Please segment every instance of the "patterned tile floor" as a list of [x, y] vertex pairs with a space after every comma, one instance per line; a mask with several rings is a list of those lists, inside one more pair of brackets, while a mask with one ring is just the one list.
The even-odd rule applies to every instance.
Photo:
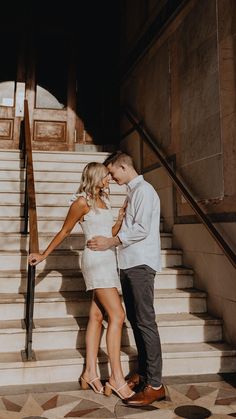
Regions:
[[153, 419], [175, 419], [179, 418], [194, 419], [202, 419], [207, 418], [220, 419], [236, 417], [236, 377], [232, 376], [223, 377], [215, 376], [200, 376], [197, 381], [196, 377], [183, 377], [169, 378], [164, 380], [168, 393], [166, 401], [156, 402], [149, 406], [144, 408], [131, 408], [122, 404], [122, 401], [113, 395], [108, 398], [104, 396], [95, 394], [92, 390], [80, 390], [77, 383], [54, 384], [37, 386], [22, 386], [0, 387], [0, 419], [44, 419], [82, 418]]

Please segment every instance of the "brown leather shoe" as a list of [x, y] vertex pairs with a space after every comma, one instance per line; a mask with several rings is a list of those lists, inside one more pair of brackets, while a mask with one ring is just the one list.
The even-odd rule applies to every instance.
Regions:
[[147, 385], [144, 389], [144, 390], [127, 399], [122, 400], [126, 405], [130, 406], [139, 407], [146, 406], [154, 402], [155, 401], [159, 401], [165, 399], [165, 390], [163, 384], [161, 388], [157, 390], [153, 389], [150, 385]]
[[131, 390], [137, 386], [138, 386], [141, 380], [141, 378], [139, 374], [137, 373], [132, 374], [127, 380], [127, 383]]

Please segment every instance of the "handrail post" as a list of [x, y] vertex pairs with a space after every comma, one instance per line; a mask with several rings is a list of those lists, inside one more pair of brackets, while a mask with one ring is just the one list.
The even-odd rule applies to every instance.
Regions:
[[[22, 126], [22, 136], [20, 140], [20, 146], [23, 156], [24, 167], [26, 167], [25, 182], [24, 207], [24, 234], [28, 234], [28, 223], [29, 225], [29, 252], [39, 252], [36, 204], [33, 167], [31, 139], [28, 104], [27, 99], [24, 102], [24, 126]], [[25, 311], [25, 323], [26, 333], [25, 350], [22, 351], [22, 357], [23, 361], [31, 361], [36, 359], [32, 348], [33, 332], [34, 323], [33, 322], [34, 305], [35, 283], [35, 277], [36, 267], [28, 264], [27, 285], [27, 289]]]
[[26, 121], [22, 120], [20, 126], [20, 135], [19, 148], [21, 151], [21, 156], [23, 159], [23, 168], [26, 168], [26, 161], [27, 157], [26, 152], [25, 132], [25, 128], [24, 126], [25, 122]]
[[35, 356], [33, 351], [32, 348], [32, 339], [34, 323], [33, 322], [34, 300], [35, 278], [35, 266], [28, 265], [28, 279], [27, 286], [26, 309], [26, 315], [25, 320], [26, 330], [26, 334], [25, 351], [23, 357], [25, 361], [30, 361], [35, 360]]
[[28, 212], [29, 214], [28, 207], [28, 187], [27, 180], [28, 182], [27, 176], [27, 172], [26, 170], [25, 177], [25, 185], [24, 202], [24, 215], [23, 213], [24, 219], [24, 227], [23, 232], [24, 234], [28, 234]]

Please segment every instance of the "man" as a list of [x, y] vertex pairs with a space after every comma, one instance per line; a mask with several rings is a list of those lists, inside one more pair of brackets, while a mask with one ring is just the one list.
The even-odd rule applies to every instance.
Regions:
[[97, 236], [88, 241], [87, 245], [92, 250], [105, 250], [114, 246], [118, 246], [118, 260], [122, 290], [128, 320], [130, 321], [133, 331], [138, 353], [138, 372], [131, 376], [128, 383], [132, 389], [139, 384], [143, 378], [146, 385], [143, 389], [130, 398], [123, 401], [129, 406], [144, 406], [161, 399], [165, 398], [165, 389], [161, 382], [162, 366], [162, 358], [160, 340], [155, 318], [154, 304], [154, 280], [156, 272], [161, 270], [160, 240], [159, 228], [160, 220], [160, 201], [155, 189], [134, 169], [132, 158], [123, 152], [115, 152], [104, 161], [113, 179], [120, 185], [126, 184], [128, 189], [126, 214], [121, 228], [116, 237], [107, 237]]

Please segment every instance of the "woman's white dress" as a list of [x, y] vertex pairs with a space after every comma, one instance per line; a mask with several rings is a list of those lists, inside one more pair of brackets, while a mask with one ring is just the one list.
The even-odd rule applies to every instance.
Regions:
[[[94, 251], [89, 249], [86, 244], [82, 255], [81, 268], [87, 291], [98, 288], [111, 288], [115, 287], [120, 289], [120, 282], [118, 272], [116, 252], [115, 247], [104, 251]], [[83, 217], [85, 221], [80, 222], [85, 238], [85, 243], [94, 236], [101, 236], [112, 237], [112, 227], [114, 223], [112, 211], [108, 200], [103, 200], [108, 208], [97, 208], [95, 209], [91, 208], [89, 212]], [[72, 202], [80, 196], [87, 197], [83, 192], [78, 194], [74, 195], [71, 201]]]

